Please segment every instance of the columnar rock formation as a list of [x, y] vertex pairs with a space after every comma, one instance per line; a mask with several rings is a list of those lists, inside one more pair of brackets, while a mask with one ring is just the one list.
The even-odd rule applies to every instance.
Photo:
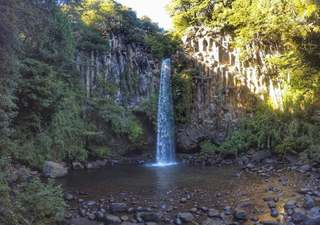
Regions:
[[154, 60], [151, 55], [145, 53], [142, 47], [132, 43], [129, 44], [125, 43], [123, 37], [110, 34], [109, 40], [110, 50], [108, 51], [97, 51], [81, 52], [74, 57], [74, 62], [77, 69], [82, 75], [84, 84], [85, 84], [88, 96], [92, 95], [95, 88], [100, 79], [104, 79], [117, 87], [117, 92], [116, 103], [120, 105], [125, 104], [133, 108], [137, 106], [142, 101], [149, 98], [151, 94], [155, 93], [157, 91], [159, 72], [160, 74], [159, 63]]
[[[231, 36], [219, 29], [199, 28], [195, 28], [190, 29], [189, 35], [183, 38], [184, 48], [189, 68], [194, 68], [198, 71], [195, 78], [196, 86], [196, 95], [193, 106], [190, 113], [191, 122], [183, 125], [178, 129], [178, 140], [181, 148], [188, 149], [196, 146], [202, 140], [209, 138], [219, 144], [223, 142], [231, 131], [236, 130], [238, 124], [241, 119], [253, 113], [254, 106], [258, 100], [265, 101], [268, 95], [277, 107], [281, 107], [281, 98], [282, 94], [279, 82], [272, 81], [276, 74], [276, 68], [269, 67], [265, 60], [277, 53], [277, 47], [270, 45], [265, 46], [257, 41], [258, 45], [253, 53], [246, 59], [240, 59], [240, 53], [241, 49], [233, 49], [229, 46], [232, 40]], [[249, 49], [255, 46], [248, 46]]]

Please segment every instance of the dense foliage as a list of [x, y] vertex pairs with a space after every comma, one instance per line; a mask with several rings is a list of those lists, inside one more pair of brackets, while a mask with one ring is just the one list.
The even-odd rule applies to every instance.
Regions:
[[125, 102], [122, 106], [115, 104], [116, 90], [114, 81], [102, 79], [98, 81], [95, 89], [91, 96], [87, 96], [81, 76], [73, 64], [74, 55], [89, 52], [106, 52], [110, 51], [109, 36], [120, 36], [126, 43], [138, 45], [160, 61], [174, 53], [180, 42], [173, 33], [166, 32], [147, 17], [137, 18], [136, 13], [131, 9], [111, 0], [2, 0], [0, 6], [0, 120], [0, 156], [1, 160], [0, 181], [1, 196], [0, 223], [9, 224], [55, 224], [63, 219], [65, 207], [60, 188], [53, 185], [53, 180], [44, 185], [38, 178], [17, 179], [14, 167], [8, 165], [11, 157], [14, 164], [18, 162], [32, 168], [41, 170], [45, 160], [69, 162], [73, 160], [83, 161], [89, 157], [102, 158], [114, 157], [118, 149], [110, 149], [111, 138], [121, 138], [133, 146], [139, 143], [144, 131], [141, 124], [134, 111], [128, 107]]
[[62, 187], [54, 185], [54, 180], [49, 180], [48, 184], [43, 184], [38, 177], [32, 178], [29, 173], [28, 169], [22, 167], [18, 171], [10, 166], [10, 158], [0, 158], [0, 218], [1, 224], [19, 225], [30, 224], [56, 224], [63, 220], [66, 204], [62, 197]]
[[7, 155], [34, 168], [41, 168], [45, 160], [84, 160], [91, 155], [97, 157], [112, 157], [109, 145], [110, 138], [114, 136], [123, 137], [133, 144], [137, 143], [143, 132], [141, 124], [135, 116], [133, 110], [125, 106], [120, 106], [115, 103], [116, 90], [114, 81], [101, 79], [92, 95], [88, 99], [83, 86], [81, 77], [71, 64], [74, 55], [94, 51], [109, 51], [109, 36], [114, 35], [122, 37], [126, 43], [133, 43], [141, 46], [160, 60], [172, 54], [179, 45], [177, 37], [172, 33], [166, 32], [147, 17], [137, 18], [136, 13], [131, 9], [111, 0], [66, 0], [62, 1], [50, 0], [41, 1], [33, 0], [20, 1], [16, 0], [10, 1], [5, 0], [1, 4], [0, 9], [1, 16], [0, 27], [2, 31], [0, 35], [0, 72], [2, 84], [0, 88], [0, 142], [1, 156]]
[[272, 57], [268, 58], [266, 62], [270, 68], [276, 68], [276, 73], [270, 73], [270, 78], [281, 83], [281, 87], [284, 92], [283, 99], [283, 104], [277, 107], [269, 100], [265, 106], [256, 107], [256, 114], [253, 118], [242, 121], [238, 130], [228, 137], [227, 141], [218, 147], [208, 141], [203, 144], [203, 150], [210, 152], [219, 151], [224, 154], [231, 154], [235, 155], [241, 152], [253, 151], [257, 149], [270, 149], [283, 156], [286, 152], [297, 153], [304, 151], [304, 156], [318, 157], [320, 142], [315, 134], [320, 128], [317, 120], [320, 107], [319, 102], [320, 93], [319, 82], [320, 75], [319, 66], [320, 38], [319, 1], [296, 0], [292, 1], [264, 0], [257, 1], [235, 0], [230, 1], [220, 0], [213, 1], [209, 0], [198, 1], [194, 0], [172, 0], [166, 8], [172, 17], [174, 26], [180, 36], [188, 34], [189, 28], [195, 26], [218, 27], [223, 29], [233, 36], [233, 41], [229, 47], [241, 49], [241, 59], [249, 65], [255, 62], [255, 52], [260, 49], [267, 49], [272, 46]]

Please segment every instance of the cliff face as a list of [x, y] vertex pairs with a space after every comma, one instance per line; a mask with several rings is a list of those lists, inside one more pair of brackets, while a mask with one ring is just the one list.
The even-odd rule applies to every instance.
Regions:
[[[217, 144], [222, 143], [232, 131], [236, 130], [241, 119], [252, 114], [254, 109], [254, 105], [260, 100], [265, 101], [267, 97], [271, 99], [278, 108], [281, 104], [281, 94], [280, 84], [276, 81], [270, 80], [276, 73], [276, 68], [269, 67], [265, 60], [277, 52], [276, 47], [270, 45], [266, 46], [259, 44], [254, 52], [245, 59], [240, 59], [240, 53], [241, 49], [232, 49], [230, 46], [231, 36], [218, 29], [216, 30], [204, 28], [193, 28], [188, 36], [183, 37], [184, 49], [187, 59], [187, 67], [197, 69], [197, 76], [195, 77], [196, 95], [193, 105], [188, 116], [191, 120], [190, 123], [179, 125], [177, 130], [179, 146], [185, 150], [195, 148], [199, 142], [210, 137]], [[248, 46], [249, 49], [255, 46]]]
[[110, 50], [105, 52], [89, 51], [85, 52], [81, 52], [74, 57], [74, 61], [77, 71], [81, 73], [87, 92], [87, 96], [92, 96], [93, 91], [100, 79], [104, 79], [108, 82], [112, 82], [112, 85], [115, 85], [117, 90], [116, 103], [120, 105], [127, 105], [132, 108], [135, 108], [139, 103], [148, 98], [157, 91], [159, 72], [159, 63], [154, 60], [151, 55], [145, 53], [142, 47], [134, 44], [126, 44], [121, 36], [117, 36], [110, 34], [109, 40]]

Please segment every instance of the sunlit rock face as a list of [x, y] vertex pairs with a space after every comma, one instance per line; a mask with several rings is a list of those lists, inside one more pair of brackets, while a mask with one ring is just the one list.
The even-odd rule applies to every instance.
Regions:
[[[276, 69], [267, 65], [266, 60], [271, 56], [277, 53], [277, 47], [270, 45], [265, 45], [257, 40], [256, 50], [248, 56], [248, 60], [240, 59], [240, 49], [232, 49], [230, 45], [232, 40], [231, 36], [219, 29], [199, 28], [195, 27], [190, 30], [190, 35], [183, 37], [184, 49], [187, 59], [187, 68], [194, 68], [198, 71], [195, 79], [196, 87], [196, 95], [192, 109], [190, 111], [191, 122], [180, 126], [177, 130], [178, 134], [179, 146], [181, 150], [189, 150], [198, 146], [198, 143], [205, 139], [210, 138], [219, 144], [224, 141], [230, 132], [234, 131], [242, 118], [252, 115], [255, 105], [259, 100], [264, 101], [266, 96], [270, 97], [276, 107], [280, 107], [282, 94], [279, 82], [272, 82], [270, 78], [275, 78], [276, 73]], [[256, 46], [248, 46], [248, 48], [252, 48]]]
[[81, 52], [74, 56], [74, 65], [83, 77], [83, 82], [86, 88], [88, 97], [92, 95], [100, 79], [105, 79], [107, 83], [113, 84], [117, 91], [115, 102], [120, 105], [125, 104], [132, 108], [138, 107], [139, 103], [149, 98], [153, 94], [157, 92], [158, 81], [160, 72], [159, 67], [159, 62], [156, 62], [150, 54], [145, 53], [142, 47], [135, 44], [134, 43], [126, 44], [123, 36], [116, 36], [110, 33], [109, 38], [110, 51], [91, 51]]

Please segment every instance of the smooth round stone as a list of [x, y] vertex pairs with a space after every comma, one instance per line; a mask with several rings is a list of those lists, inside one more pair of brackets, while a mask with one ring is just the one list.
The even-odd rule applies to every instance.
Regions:
[[193, 207], [195, 208], [190, 209], [190, 213], [196, 213], [197, 212], [197, 208]]
[[185, 198], [181, 198], [180, 201], [180, 203], [186, 203], [187, 201], [187, 199]]
[[255, 222], [259, 221], [259, 217], [258, 217], [255, 216], [250, 219], [254, 222]]
[[96, 218], [95, 214], [91, 213], [88, 215], [88, 216], [90, 220], [95, 220]]
[[278, 217], [279, 214], [276, 209], [272, 209], [271, 212], [271, 216], [274, 217]]
[[272, 198], [270, 197], [264, 197], [263, 200], [267, 202], [273, 201], [272, 200]]
[[180, 218], [181, 221], [185, 223], [187, 223], [191, 222], [194, 218], [192, 214], [190, 213], [178, 213], [177, 217]]
[[104, 220], [108, 223], [106, 224], [119, 224], [121, 223], [121, 219], [117, 216], [109, 214], [105, 214]]
[[219, 214], [218, 210], [213, 209], [209, 209], [208, 216], [211, 217], [218, 217], [219, 215]]
[[247, 212], [245, 210], [239, 209], [235, 209], [235, 212], [234, 210], [233, 216], [237, 219], [246, 220], [247, 218]]
[[96, 202], [94, 201], [90, 201], [86, 204], [89, 206], [93, 206], [96, 205]]
[[65, 193], [63, 197], [64, 197], [65, 200], [70, 200], [74, 199], [74, 196], [70, 193]]
[[296, 201], [295, 201], [291, 200], [293, 201], [288, 201], [284, 206], [285, 209], [293, 209], [296, 204]]
[[268, 205], [270, 209], [275, 208], [276, 208], [276, 204], [271, 202], [269, 202]]
[[127, 206], [126, 203], [112, 203], [111, 206], [111, 210], [113, 213], [124, 212], [127, 210]]

